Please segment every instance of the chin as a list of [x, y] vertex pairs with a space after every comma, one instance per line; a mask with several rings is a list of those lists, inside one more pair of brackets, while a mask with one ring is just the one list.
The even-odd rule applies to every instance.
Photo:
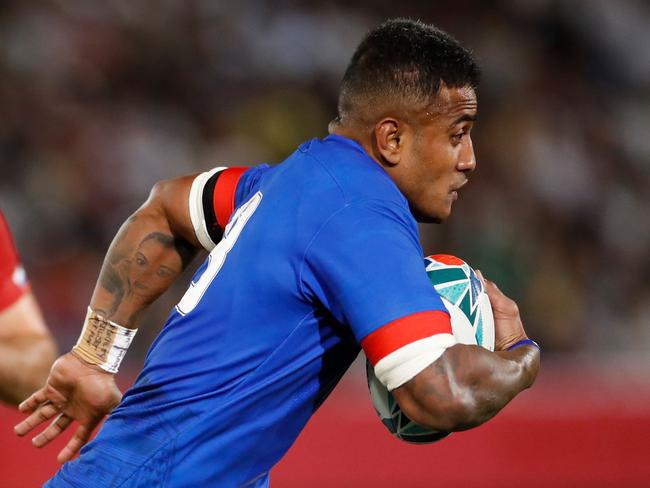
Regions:
[[416, 209], [411, 206], [410, 209], [417, 222], [422, 223], [441, 223], [449, 217], [451, 213], [451, 209], [450, 207], [442, 211], [439, 209], [433, 209], [425, 211]]

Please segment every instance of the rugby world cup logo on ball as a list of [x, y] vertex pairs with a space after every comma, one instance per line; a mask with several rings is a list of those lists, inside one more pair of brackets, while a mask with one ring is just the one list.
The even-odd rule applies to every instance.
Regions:
[[[454, 256], [441, 254], [426, 257], [424, 261], [426, 271], [431, 282], [449, 312], [454, 336], [458, 343], [479, 345], [491, 351], [494, 350], [494, 322], [491, 305], [483, 284], [473, 269], [464, 261]], [[408, 418], [401, 410], [393, 396], [376, 377], [372, 366], [368, 361], [366, 367], [369, 388], [373, 405], [382, 422], [392, 434], [404, 441], [415, 443], [430, 443], [441, 439], [450, 433], [435, 431], [419, 425]]]

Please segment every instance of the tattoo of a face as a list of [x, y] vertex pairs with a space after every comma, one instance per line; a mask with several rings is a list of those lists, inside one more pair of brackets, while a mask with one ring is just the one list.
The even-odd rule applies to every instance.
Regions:
[[194, 254], [194, 249], [187, 243], [171, 235], [158, 232], [149, 233], [138, 243], [128, 241], [128, 232], [124, 232], [124, 236], [118, 237], [115, 248], [122, 250], [112, 252], [104, 266], [100, 275], [99, 284], [113, 299], [105, 314], [107, 318], [114, 316], [121, 307], [128, 304], [136, 310], [151, 303], [163, 293], [190, 262]]

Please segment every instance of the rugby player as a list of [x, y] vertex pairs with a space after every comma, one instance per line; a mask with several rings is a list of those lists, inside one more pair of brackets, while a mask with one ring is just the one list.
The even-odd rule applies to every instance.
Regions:
[[[170, 284], [201, 246], [211, 252], [150, 349], [140, 376], [78, 458], [64, 464], [47, 487], [94, 486], [268, 486], [270, 472], [363, 348], [381, 381], [391, 390], [405, 413], [418, 423], [443, 432], [470, 429], [495, 416], [515, 395], [532, 384], [539, 368], [539, 347], [526, 336], [516, 304], [489, 282], [485, 283], [495, 311], [496, 352], [454, 342], [448, 313], [425, 274], [416, 221], [435, 222], [445, 219], [476, 164], [470, 134], [477, 112], [478, 69], [470, 53], [451, 37], [430, 25], [408, 20], [390, 20], [369, 33], [355, 52], [341, 83], [338, 111], [327, 138], [309, 140], [276, 167], [218, 169], [156, 184], [147, 202], [124, 223], [108, 251], [78, 344], [55, 364], [47, 384], [20, 406], [30, 416], [15, 428], [23, 436], [46, 419], [57, 417], [33, 442], [42, 447], [75, 419], [81, 424], [58, 460], [67, 461], [88, 439], [93, 428], [120, 398], [112, 377], [133, 334], [141, 311]], [[143, 246], [150, 241], [161, 243], [156, 248]]]
[[16, 251], [6, 220], [0, 210], [0, 400], [16, 406], [44, 383], [47, 378], [49, 370], [56, 356], [56, 346], [45, 324]]

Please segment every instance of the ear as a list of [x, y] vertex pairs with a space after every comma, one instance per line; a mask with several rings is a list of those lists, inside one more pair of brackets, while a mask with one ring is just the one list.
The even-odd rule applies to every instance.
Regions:
[[403, 129], [400, 122], [394, 118], [387, 117], [379, 121], [374, 128], [374, 137], [377, 150], [385, 162], [392, 166], [399, 164], [403, 147], [402, 134]]

